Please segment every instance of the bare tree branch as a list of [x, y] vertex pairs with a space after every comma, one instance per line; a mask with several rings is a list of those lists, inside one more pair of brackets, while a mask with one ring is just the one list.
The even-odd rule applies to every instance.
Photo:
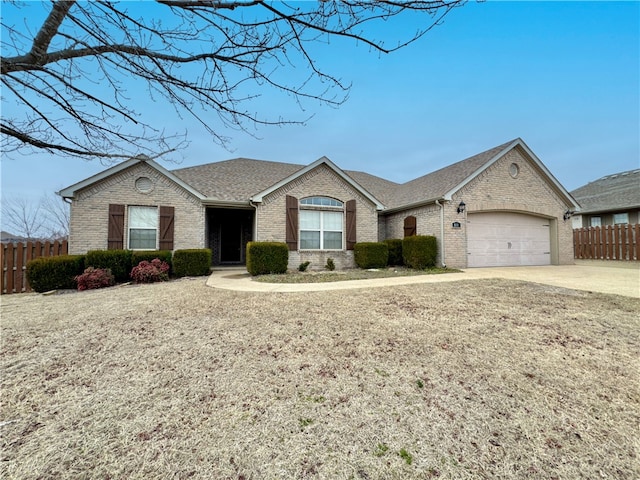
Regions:
[[[386, 54], [413, 43], [436, 25], [453, 9], [467, 0], [413, 1], [358, 0], [281, 3], [253, 0], [157, 0], [143, 4], [98, 0], [84, 3], [73, 0], [52, 0], [46, 4], [48, 14], [32, 36], [16, 19], [29, 26], [30, 11], [39, 9], [37, 3], [3, 4], [0, 69], [3, 86], [3, 114], [0, 131], [3, 153], [22, 152], [29, 149], [107, 161], [144, 153], [152, 158], [185, 146], [187, 133], [166, 132], [159, 121], [143, 111], [137, 99], [143, 87], [156, 104], [168, 106], [164, 123], [175, 127], [184, 116], [191, 116], [205, 128], [214, 142], [227, 147], [230, 140], [223, 132], [229, 128], [251, 134], [250, 126], [305, 123], [306, 118], [282, 118], [253, 107], [261, 95], [294, 100], [304, 113], [309, 100], [337, 108], [348, 99], [350, 86], [321, 64], [313, 46], [327, 44], [332, 39], [360, 44], [377, 53]], [[412, 15], [420, 19], [420, 27], [400, 39], [373, 38], [374, 26]]]

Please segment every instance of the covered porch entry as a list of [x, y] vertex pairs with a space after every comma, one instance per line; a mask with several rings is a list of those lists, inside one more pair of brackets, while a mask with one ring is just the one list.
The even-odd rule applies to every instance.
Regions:
[[225, 265], [244, 265], [246, 261], [246, 244], [253, 239], [254, 209], [220, 208], [210, 208], [206, 211], [207, 246], [212, 252], [212, 265], [216, 266]]

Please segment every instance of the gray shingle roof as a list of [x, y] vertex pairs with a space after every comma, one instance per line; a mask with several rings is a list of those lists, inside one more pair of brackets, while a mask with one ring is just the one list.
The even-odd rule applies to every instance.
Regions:
[[[230, 160], [174, 170], [172, 173], [208, 198], [223, 201], [245, 201], [305, 167], [304, 165], [238, 158]], [[513, 142], [513, 140], [403, 184], [399, 184], [364, 172], [354, 171], [344, 171], [347, 175], [385, 205], [388, 210], [442, 197], [448, 192], [465, 180]]]
[[304, 167], [303, 165], [239, 158], [219, 162], [173, 170], [172, 173], [209, 198], [224, 201], [247, 201], [255, 194], [264, 190]]
[[581, 206], [581, 213], [598, 212], [629, 209], [632, 208], [640, 208], [640, 169], [634, 169], [629, 171], [608, 175], [587, 184], [571, 192], [572, 196], [576, 199]]

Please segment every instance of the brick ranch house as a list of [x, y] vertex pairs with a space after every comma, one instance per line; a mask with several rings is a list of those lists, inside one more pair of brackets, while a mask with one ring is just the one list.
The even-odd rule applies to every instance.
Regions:
[[80, 254], [93, 249], [164, 249], [211, 248], [214, 265], [244, 264], [246, 245], [249, 241], [281, 241], [289, 245], [289, 267], [295, 269], [301, 262], [310, 261], [312, 267], [321, 268], [331, 256], [338, 268], [354, 267], [353, 249], [355, 242], [371, 242], [417, 234], [436, 236], [438, 243], [438, 264], [455, 267], [567, 264], [573, 263], [571, 222], [565, 220], [565, 212], [579, 210], [578, 204], [523, 141], [518, 138], [424, 176], [399, 184], [362, 172], [342, 170], [325, 156], [305, 166], [240, 158], [169, 171], [146, 157], [135, 157], [61, 190], [58, 194], [71, 203], [70, 254]]

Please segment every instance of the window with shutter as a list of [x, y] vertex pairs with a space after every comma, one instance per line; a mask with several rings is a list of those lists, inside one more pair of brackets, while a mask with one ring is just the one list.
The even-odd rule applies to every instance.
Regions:
[[132, 250], [153, 250], [157, 249], [158, 228], [158, 207], [136, 206], [130, 206], [128, 210], [129, 215], [128, 244], [128, 248]]
[[300, 227], [300, 250], [343, 250], [344, 215], [344, 205], [341, 201], [326, 197], [308, 197], [300, 201], [299, 219]]

